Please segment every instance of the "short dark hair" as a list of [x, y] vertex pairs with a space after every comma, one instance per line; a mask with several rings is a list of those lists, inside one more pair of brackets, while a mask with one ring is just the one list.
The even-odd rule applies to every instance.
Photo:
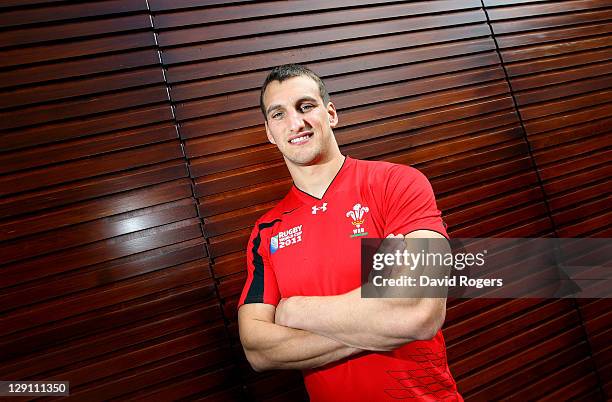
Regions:
[[260, 94], [260, 107], [265, 119], [267, 120], [266, 112], [263, 100], [264, 94], [269, 84], [274, 81], [282, 82], [291, 78], [302, 76], [305, 76], [310, 78], [317, 83], [319, 89], [319, 93], [325, 105], [330, 101], [330, 97], [325, 86], [325, 85], [320, 77], [307, 67], [297, 64], [288, 64], [284, 65], [278, 66], [272, 69], [266, 78], [262, 86]]

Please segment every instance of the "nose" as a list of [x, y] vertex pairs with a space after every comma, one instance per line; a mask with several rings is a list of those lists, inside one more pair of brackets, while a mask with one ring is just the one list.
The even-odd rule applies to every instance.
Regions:
[[290, 130], [295, 133], [298, 133], [303, 130], [303, 129], [305, 125], [304, 120], [300, 113], [296, 111], [289, 111], [288, 114], [288, 121]]

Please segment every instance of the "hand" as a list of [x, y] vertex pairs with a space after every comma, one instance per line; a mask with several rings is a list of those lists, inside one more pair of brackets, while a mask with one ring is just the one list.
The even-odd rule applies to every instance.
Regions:
[[275, 324], [284, 326], [289, 327], [289, 308], [290, 304], [289, 300], [292, 298], [282, 298], [276, 307], [275, 316]]
[[389, 234], [386, 238], [403, 238], [406, 237], [402, 234], [395, 235], [393, 233]]

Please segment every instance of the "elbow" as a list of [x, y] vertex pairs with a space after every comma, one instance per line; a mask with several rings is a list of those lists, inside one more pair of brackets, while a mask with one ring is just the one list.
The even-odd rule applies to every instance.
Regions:
[[400, 327], [398, 329], [404, 339], [409, 339], [417, 341], [424, 341], [433, 339], [441, 328], [444, 322], [446, 310], [444, 304], [437, 302], [424, 303], [416, 312], [413, 311], [409, 319], [398, 320]]
[[418, 325], [414, 330], [413, 336], [415, 340], [420, 340], [424, 341], [433, 339], [441, 328], [444, 322], [445, 318], [445, 309], [430, 309], [424, 313]]
[[246, 358], [250, 365], [252, 369], [256, 372], [261, 372], [269, 370], [272, 368], [268, 361], [261, 354], [254, 351], [250, 351], [246, 349], [244, 349], [245, 354]]
[[415, 330], [412, 336], [415, 340], [424, 341], [430, 340], [434, 338], [439, 330], [441, 326], [431, 325], [422, 325], [419, 329]]

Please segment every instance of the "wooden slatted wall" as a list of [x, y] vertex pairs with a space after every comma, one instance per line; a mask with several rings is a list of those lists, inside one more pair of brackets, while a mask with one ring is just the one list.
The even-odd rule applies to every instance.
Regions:
[[2, 318], [0, 333], [1, 379], [69, 379], [74, 400], [105, 400], [134, 393], [177, 396], [231, 385], [227, 369], [227, 335], [211, 272], [183, 149], [176, 127], [148, 7], [144, 0], [87, 2], [28, 1], [2, 2], [0, 41], [2, 48], [0, 83], [2, 87], [0, 123], [1, 127], [0, 184], [2, 191], [0, 306]]
[[[498, 0], [485, 0], [488, 15], [500, 52], [540, 177], [558, 237], [612, 237], [612, 213], [610, 206], [612, 189], [609, 179], [612, 173], [612, 54], [612, 1], [572, 1], [539, 3]], [[568, 361], [565, 375], [551, 374], [556, 380], [547, 380], [551, 384], [556, 383], [556, 391], [549, 396], [558, 400], [586, 394], [600, 383], [608, 396], [612, 396], [612, 304], [610, 300], [588, 300], [578, 300], [580, 314], [598, 372], [592, 372], [578, 358]]]
[[[256, 400], [287, 401], [305, 399], [300, 375], [296, 372], [254, 373], [246, 364], [238, 345], [235, 306], [245, 278], [244, 248], [254, 221], [283, 197], [292, 183], [279, 153], [267, 142], [258, 105], [259, 87], [271, 66], [291, 62], [305, 63], [323, 77], [339, 110], [340, 124], [335, 132], [344, 152], [356, 158], [385, 160], [416, 166], [430, 178], [453, 237], [608, 236], [610, 85], [610, 1], [565, 1], [561, 2], [444, 0], [421, 2], [339, 0], [323, 1], [112, 0], [74, 4], [60, 1], [3, 1], [0, 10], [1, 81], [1, 240], [1, 379], [70, 379], [75, 400], [142, 399]], [[605, 301], [529, 300], [450, 301], [445, 328], [450, 366], [467, 400], [553, 398], [569, 394], [587, 401], [602, 398], [601, 386], [610, 394], [610, 304]]]

